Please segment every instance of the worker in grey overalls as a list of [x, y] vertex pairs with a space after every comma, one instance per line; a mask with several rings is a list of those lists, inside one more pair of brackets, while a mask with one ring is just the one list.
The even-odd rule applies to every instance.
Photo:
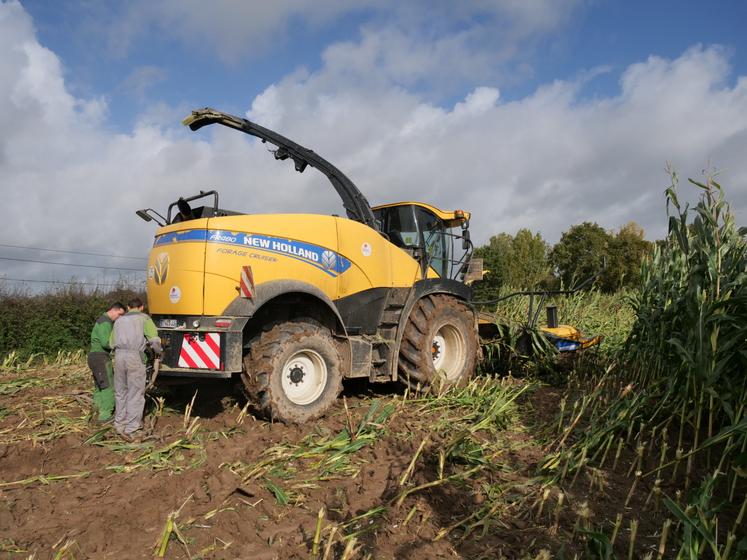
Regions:
[[152, 319], [143, 312], [143, 301], [135, 296], [128, 303], [128, 312], [115, 321], [110, 340], [110, 347], [114, 349], [114, 379], [115, 409], [114, 428], [125, 440], [132, 441], [138, 437], [136, 432], [142, 429], [142, 425], [145, 400], [146, 376], [146, 356], [144, 351], [149, 344], [158, 356], [162, 351], [161, 342]]

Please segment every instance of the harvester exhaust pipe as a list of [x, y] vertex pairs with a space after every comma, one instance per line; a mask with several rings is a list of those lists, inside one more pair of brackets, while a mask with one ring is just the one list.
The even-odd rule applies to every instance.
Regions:
[[546, 307], [547, 319], [547, 326], [550, 328], [555, 328], [558, 326], [557, 307], [553, 305]]

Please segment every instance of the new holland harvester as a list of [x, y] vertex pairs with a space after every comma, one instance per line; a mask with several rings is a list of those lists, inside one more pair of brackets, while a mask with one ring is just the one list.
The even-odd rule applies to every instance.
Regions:
[[213, 379], [240, 376], [248, 397], [266, 417], [288, 422], [304, 422], [322, 415], [338, 396], [343, 378], [366, 378], [372, 382], [398, 381], [418, 390], [440, 389], [465, 383], [473, 374], [480, 353], [477, 312], [470, 303], [472, 282], [482, 277], [481, 266], [472, 258], [468, 211], [444, 211], [423, 202], [403, 202], [373, 207], [345, 174], [315, 152], [249, 120], [206, 108], [194, 112], [182, 122], [194, 131], [215, 123], [252, 135], [274, 146], [274, 158], [291, 160], [299, 173], [312, 166], [325, 175], [340, 196], [348, 216], [305, 214], [247, 214], [220, 208], [218, 192], [209, 191], [173, 202], [164, 216], [152, 209], [138, 210], [139, 217], [159, 224], [149, 259], [147, 285], [148, 305], [165, 347], [158, 375]]

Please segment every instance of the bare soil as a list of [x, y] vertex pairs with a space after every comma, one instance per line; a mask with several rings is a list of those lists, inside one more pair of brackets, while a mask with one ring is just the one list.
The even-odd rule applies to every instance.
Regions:
[[[605, 474], [605, 491], [590, 492], [591, 482], [583, 476], [567, 489], [566, 508], [556, 508], [553, 494], [538, 514], [541, 491], [536, 468], [546, 452], [540, 427], [556, 415], [560, 391], [542, 386], [518, 404], [512, 424], [500, 433], [484, 434], [499, 451], [490, 470], [474, 477], [417, 489], [421, 485], [439, 481], [438, 450], [446, 444], [431, 427], [440, 419], [419, 407], [408, 405], [399, 387], [352, 384], [324, 419], [299, 427], [256, 420], [230, 383], [200, 384], [191, 414], [184, 418], [195, 386], [158, 391], [149, 402], [146, 424], [150, 435], [143, 443], [125, 443], [109, 430], [89, 422], [88, 371], [80, 365], [60, 368], [0, 373], [0, 558], [152, 558], [160, 553], [166, 558], [507, 558], [553, 557], [562, 549], [568, 558], [584, 550], [578, 521], [588, 514], [595, 524], [615, 518], [630, 487], [625, 468]], [[283, 457], [282, 450], [295, 449], [309, 436], [329, 438], [358, 425], [375, 400], [396, 405], [385, 426], [374, 426], [377, 435], [337, 465], [345, 465], [325, 475], [320, 457]], [[662, 519], [652, 515], [641, 519], [636, 546], [641, 554], [655, 546]], [[641, 506], [650, 489], [641, 487], [626, 514]], [[489, 520], [475, 526], [465, 539], [465, 527], [483, 518]], [[266, 451], [280, 445], [274, 464]], [[619, 539], [627, 546], [627, 520]], [[401, 481], [412, 461], [411, 476]], [[486, 505], [496, 509], [485, 518]], [[412, 460], [427, 437], [417, 460]]]

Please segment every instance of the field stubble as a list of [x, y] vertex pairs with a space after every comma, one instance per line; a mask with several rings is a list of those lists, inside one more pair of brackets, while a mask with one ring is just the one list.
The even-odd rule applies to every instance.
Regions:
[[352, 387], [327, 419], [312, 427], [287, 426], [255, 420], [227, 385], [200, 388], [193, 399], [180, 390], [151, 400], [147, 420], [153, 435], [142, 443], [127, 443], [112, 437], [111, 430], [91, 424], [86, 396], [90, 375], [82, 364], [1, 372], [0, 377], [0, 473], [0, 550], [5, 556], [22, 558], [149, 557], [185, 558], [398, 557], [491, 557], [558, 548], [567, 536], [563, 530], [535, 524], [527, 518], [528, 506], [542, 486], [533, 469], [542, 456], [542, 447], [521, 415], [544, 389], [525, 381], [487, 377], [476, 379], [469, 387], [437, 397], [415, 397], [389, 388], [374, 394]]
[[[89, 421], [88, 372], [82, 364], [7, 371], [0, 373], [0, 535], [0, 552], [11, 558], [163, 557], [168, 558], [454, 558], [570, 558], [607, 545], [623, 559], [632, 541], [635, 559], [657, 549], [666, 517], [660, 496], [651, 497], [652, 481], [641, 482], [631, 491], [630, 469], [640, 457], [633, 451], [641, 436], [634, 433], [616, 458], [613, 448], [597, 467], [600, 457], [585, 457], [583, 467], [547, 465], [553, 454], [564, 435], [583, 427], [579, 409], [561, 389], [522, 379], [478, 377], [468, 387], [438, 396], [416, 397], [387, 386], [375, 393], [362, 386], [352, 386], [327, 418], [309, 428], [257, 421], [227, 385], [199, 387], [196, 396], [182, 389], [152, 398], [146, 422], [153, 435], [142, 443], [125, 443]], [[569, 384], [574, 394], [586, 394], [581, 376]]]

